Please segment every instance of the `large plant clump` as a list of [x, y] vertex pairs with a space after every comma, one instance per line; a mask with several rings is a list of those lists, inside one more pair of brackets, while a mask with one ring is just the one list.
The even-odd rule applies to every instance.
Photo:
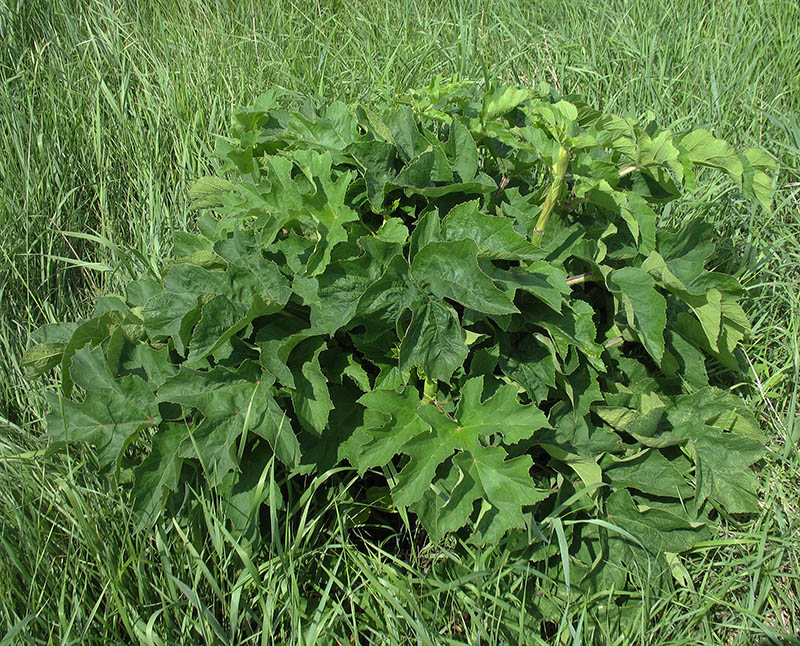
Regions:
[[749, 330], [736, 278], [706, 268], [714, 254], [712, 227], [697, 219], [676, 232], [658, 227], [659, 209], [691, 187], [699, 167], [725, 172], [741, 191], [769, 209], [771, 159], [757, 150], [737, 151], [704, 129], [677, 136], [652, 124], [601, 113], [580, 100], [541, 90], [453, 83], [428, 87], [384, 112], [334, 102], [321, 109], [284, 110], [273, 92], [236, 114], [236, 140], [219, 146], [223, 177], [201, 179], [191, 191], [201, 214], [197, 232], [175, 234], [173, 259], [158, 276], [144, 276], [128, 285], [124, 295], [101, 297], [91, 319], [40, 328], [24, 361], [35, 371], [61, 367], [61, 393], [52, 394], [48, 430], [55, 441], [92, 443], [103, 471], [132, 484], [132, 501], [142, 527], [181, 507], [187, 485], [202, 481], [222, 495], [233, 531], [257, 537], [266, 470], [278, 466], [290, 474], [315, 473], [348, 461], [362, 473], [381, 467], [389, 480], [392, 504], [414, 512], [434, 542], [456, 531], [480, 544], [511, 534], [551, 555], [570, 544], [572, 580], [619, 588], [632, 564], [645, 566], [687, 549], [708, 535], [710, 515], [756, 512], [756, 479], [749, 467], [763, 455], [761, 432], [741, 400], [708, 384], [708, 363], [738, 370], [737, 347]]

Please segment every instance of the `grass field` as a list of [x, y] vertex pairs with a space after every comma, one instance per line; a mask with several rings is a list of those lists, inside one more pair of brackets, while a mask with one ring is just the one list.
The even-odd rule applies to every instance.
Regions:
[[[800, 409], [800, 6], [792, 0], [692, 1], [589, 0], [585, 2], [306, 0], [258, 2], [223, 0], [0, 0], [0, 534], [0, 644], [136, 643], [283, 644], [800, 644]], [[286, 527], [251, 561], [217, 519], [214, 500], [203, 500], [205, 542], [194, 541], [176, 523], [147, 534], [135, 533], [126, 501], [96, 477], [91, 452], [49, 453], [43, 431], [45, 381], [28, 379], [19, 365], [30, 331], [43, 323], [74, 319], [88, 312], [97, 293], [114, 290], [168, 253], [173, 230], [192, 227], [186, 188], [196, 178], [214, 171], [214, 139], [227, 134], [232, 110], [277, 85], [299, 99], [381, 102], [438, 75], [528, 84], [544, 80], [563, 92], [580, 93], [607, 112], [641, 114], [649, 111], [676, 132], [704, 126], [739, 147], [761, 146], [779, 161], [774, 212], [768, 216], [729, 192], [712, 174], [700, 178], [696, 191], [670, 214], [674, 224], [700, 212], [717, 226], [721, 267], [742, 279], [754, 333], [746, 345], [753, 381], [738, 385], [763, 425], [770, 454], [759, 469], [763, 508], [758, 518], [726, 519], [717, 538], [682, 556], [685, 583], [658, 594], [643, 581], [625, 622], [590, 623], [604, 598], [561, 607], [556, 600], [525, 598], [528, 582], [543, 574], [503, 550], [431, 545], [387, 525], [379, 542], [360, 544], [346, 531], [350, 482], [328, 488], [325, 475], [289, 505]], [[529, 632], [526, 615], [554, 614], [542, 633]]]

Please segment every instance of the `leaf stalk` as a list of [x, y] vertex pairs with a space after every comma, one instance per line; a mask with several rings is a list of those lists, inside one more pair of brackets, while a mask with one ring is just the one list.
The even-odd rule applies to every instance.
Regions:
[[431, 403], [435, 401], [438, 390], [438, 381], [426, 378], [424, 382], [423, 397], [423, 404]]
[[586, 282], [591, 282], [600, 280], [600, 277], [592, 272], [585, 273], [571, 276], [566, 279], [566, 284], [569, 286]]

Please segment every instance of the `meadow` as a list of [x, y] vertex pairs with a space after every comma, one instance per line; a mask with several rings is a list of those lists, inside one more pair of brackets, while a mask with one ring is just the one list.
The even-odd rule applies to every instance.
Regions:
[[[800, 78], [800, 5], [789, 0], [638, 2], [595, 0], [583, 3], [431, 0], [427, 2], [165, 0], [143, 3], [124, 0], [1, 0], [0, 9], [0, 571], [0, 645], [53, 643], [520, 644], [793, 644], [800, 640], [800, 526], [797, 493], [800, 482]], [[761, 147], [778, 162], [773, 209], [769, 215], [739, 196], [713, 172], [699, 176], [695, 190], [667, 214], [672, 227], [700, 214], [715, 225], [718, 268], [736, 275], [745, 287], [744, 307], [754, 327], [744, 346], [751, 370], [746, 380], [725, 385], [744, 397], [764, 430], [769, 455], [758, 467], [760, 514], [723, 519], [715, 536], [682, 555], [673, 587], [654, 589], [646, 579], [628, 595], [622, 617], [602, 610], [616, 592], [571, 603], [526, 596], [531, 581], [551, 573], [535, 571], [525, 559], [497, 545], [483, 549], [451, 542], [435, 544], [385, 514], [367, 541], [348, 530], [359, 513], [351, 492], [361, 486], [355, 472], [336, 473], [337, 487], [321, 476], [287, 505], [281, 531], [253, 555], [228, 532], [213, 497], [200, 496], [199, 529], [168, 522], [148, 532], [135, 532], [128, 498], [97, 475], [97, 457], [86, 449], [51, 450], [44, 432], [45, 397], [56, 381], [30, 378], [20, 363], [32, 329], [89, 314], [97, 295], [114, 291], [169, 255], [173, 233], [195, 226], [187, 191], [195, 179], [216, 172], [215, 141], [230, 134], [232, 112], [272, 87], [284, 90], [293, 101], [384, 103], [438, 76], [528, 85], [544, 81], [561, 92], [581, 94], [602, 110], [618, 114], [647, 115], [677, 133], [705, 127], [740, 148]], [[545, 616], [538, 631], [529, 631], [530, 616]]]

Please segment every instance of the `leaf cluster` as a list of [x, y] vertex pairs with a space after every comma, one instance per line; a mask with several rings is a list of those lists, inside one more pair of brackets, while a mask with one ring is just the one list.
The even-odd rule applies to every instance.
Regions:
[[739, 399], [709, 384], [708, 363], [738, 371], [738, 346], [749, 330], [736, 278], [713, 270], [713, 229], [698, 219], [677, 232], [658, 226], [661, 206], [682, 196], [704, 167], [723, 172], [747, 196], [769, 209], [772, 161], [758, 150], [737, 151], [704, 129], [677, 136], [651, 122], [603, 114], [576, 97], [561, 97], [549, 90], [436, 82], [382, 111], [342, 103], [288, 110], [274, 91], [236, 113], [235, 138], [219, 143], [220, 176], [200, 179], [190, 193], [200, 214], [196, 233], [176, 232], [173, 257], [159, 276], [144, 276], [128, 285], [124, 295], [101, 297], [92, 318], [39, 329], [24, 362], [39, 373], [60, 365], [62, 392], [52, 395], [48, 429], [55, 441], [92, 443], [103, 471], [132, 482], [133, 505], [143, 527], [155, 522], [166, 508], [179, 509], [185, 486], [198, 477], [222, 495], [234, 530], [257, 532], [265, 469], [277, 462], [289, 474], [315, 473], [347, 461], [362, 473], [380, 468], [390, 481], [392, 505], [415, 513], [434, 542], [455, 531], [479, 544], [509, 536], [540, 546], [546, 556], [558, 553], [538, 526], [548, 522], [570, 548], [573, 575], [593, 586], [618, 585], [632, 562], [641, 565], [687, 549], [706, 536], [713, 515], [756, 512], [756, 479], [749, 467], [764, 454], [758, 425]]

